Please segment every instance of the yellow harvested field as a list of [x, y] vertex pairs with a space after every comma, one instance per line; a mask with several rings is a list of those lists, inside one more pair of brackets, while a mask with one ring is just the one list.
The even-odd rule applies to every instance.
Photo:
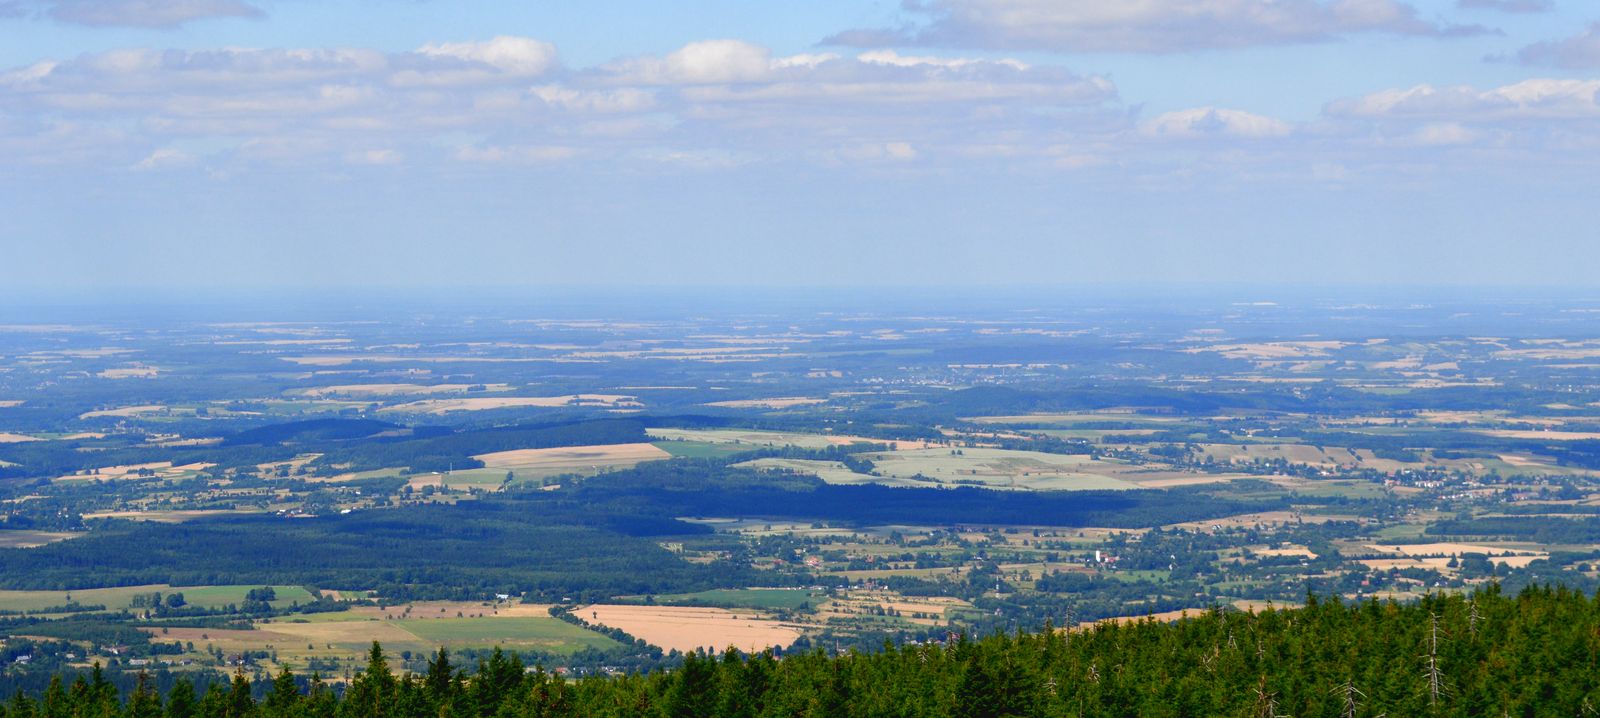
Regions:
[[160, 412], [167, 408], [162, 405], [140, 405], [112, 409], [91, 411], [80, 414], [78, 418], [83, 419], [99, 417], [129, 417]]
[[782, 398], [735, 400], [712, 402], [707, 403], [707, 406], [730, 408], [755, 408], [778, 409], [825, 403], [827, 399], [803, 397], [782, 397]]
[[12, 433], [0, 432], [0, 444], [7, 443], [17, 443], [37, 441], [41, 440], [36, 437]]
[[[323, 397], [336, 395], [347, 396], [370, 396], [375, 397], [466, 393], [470, 387], [481, 385], [461, 384], [442, 384], [428, 385], [404, 383], [375, 383], [373, 384], [357, 384], [335, 385], [299, 390], [293, 393], [298, 395], [312, 397]], [[501, 383], [484, 385], [482, 391], [491, 392], [506, 391], [511, 389], [510, 385]]]
[[629, 466], [647, 461], [670, 459], [671, 454], [649, 443], [622, 444], [514, 450], [478, 455], [474, 457], [484, 462], [486, 468], [496, 469], [552, 471], [556, 473], [577, 472], [599, 467]]
[[772, 620], [755, 611], [690, 607], [635, 605], [597, 604], [577, 609], [573, 615], [591, 623], [619, 629], [665, 650], [675, 649], [686, 652], [701, 648], [719, 652], [731, 646], [747, 652], [757, 652], [770, 647], [787, 647], [803, 634], [801, 627]]
[[25, 402], [22, 400], [0, 400], [0, 408], [12, 408], [20, 406]]
[[1396, 554], [1406, 556], [1457, 556], [1470, 553], [1490, 555], [1507, 554], [1514, 556], [1541, 557], [1549, 555], [1544, 552], [1518, 548], [1480, 544], [1473, 544], [1448, 542], [1421, 544], [1366, 544], [1365, 547], [1375, 552]]
[[423, 400], [387, 407], [379, 411], [439, 414], [460, 411], [475, 411], [525, 407], [554, 408], [559, 407], [637, 408], [643, 406], [632, 396], [604, 394], [578, 394], [548, 397], [473, 397]]
[[174, 466], [168, 461], [139, 464], [110, 466], [93, 469], [92, 473], [58, 477], [55, 481], [68, 482], [74, 481], [113, 480], [135, 478], [142, 469], [152, 472], [156, 478], [176, 478], [200, 472], [213, 465], [209, 463], [197, 463]]

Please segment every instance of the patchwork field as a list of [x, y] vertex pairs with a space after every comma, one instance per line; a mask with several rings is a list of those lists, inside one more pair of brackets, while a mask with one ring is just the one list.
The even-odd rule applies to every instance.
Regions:
[[298, 390], [290, 393], [295, 395], [311, 397], [345, 396], [354, 397], [384, 397], [466, 393], [475, 386], [480, 386], [479, 392], [492, 392], [509, 391], [512, 387], [507, 384], [472, 385], [468, 384], [438, 384], [428, 385], [408, 383], [371, 383], [334, 385]]
[[800, 459], [764, 458], [735, 464], [736, 467], [764, 470], [781, 470], [814, 475], [829, 484], [878, 484], [911, 487], [928, 487], [928, 482], [895, 477], [875, 476], [854, 472], [839, 462]]
[[707, 403], [707, 406], [727, 408], [741, 408], [778, 409], [826, 403], [827, 399], [802, 397], [781, 397], [779, 398], [739, 400], [720, 401]]
[[769, 647], [787, 647], [802, 635], [801, 627], [776, 622], [751, 611], [739, 611], [717, 608], [608, 604], [595, 604], [575, 610], [573, 614], [591, 623], [620, 629], [635, 637], [667, 650], [691, 651], [702, 648], [719, 652], [731, 646], [747, 652], [758, 652]]
[[1040, 452], [966, 447], [959, 452], [943, 447], [868, 454], [863, 456], [875, 464], [877, 472], [886, 477], [907, 480], [920, 476], [941, 484], [978, 486], [996, 489], [1054, 490], [1122, 490], [1139, 488], [1135, 483], [1114, 477], [1127, 469], [1121, 464], [1097, 460], [1085, 455], [1065, 455]]
[[503, 474], [508, 471], [513, 472], [517, 479], [546, 477], [567, 474], [592, 474], [635, 466], [640, 463], [672, 458], [672, 454], [650, 443], [623, 444], [516, 450], [484, 454], [474, 457], [484, 462], [486, 469], [494, 469]]
[[[163, 596], [175, 593], [182, 593], [187, 604], [207, 608], [214, 608], [243, 603], [248, 592], [261, 586], [248, 585], [175, 587], [163, 584], [65, 591], [28, 591], [0, 590], [0, 610], [25, 612], [60, 606], [75, 602], [84, 605], [102, 605], [113, 611], [129, 608], [134, 596], [160, 592]], [[273, 586], [277, 599], [272, 603], [276, 606], [287, 606], [294, 602], [309, 603], [316, 598], [302, 586]]]
[[197, 647], [212, 646], [228, 653], [267, 650], [277, 655], [280, 662], [303, 665], [311, 658], [359, 661], [376, 639], [389, 654], [428, 654], [441, 647], [453, 650], [490, 647], [568, 654], [587, 648], [606, 650], [621, 645], [605, 635], [550, 617], [547, 606], [528, 604], [494, 604], [440, 601], [384, 607], [362, 606], [346, 611], [295, 616], [260, 622], [251, 630], [229, 630], [194, 628], [145, 629], [161, 639], [194, 642]]
[[162, 405], [137, 405], [110, 409], [89, 411], [79, 415], [79, 419], [84, 419], [100, 417], [131, 417], [156, 413], [168, 409]]
[[77, 537], [83, 535], [82, 533], [25, 530], [0, 530], [0, 549], [11, 548], [31, 548]]
[[[822, 592], [803, 589], [769, 588], [753, 588], [749, 589], [717, 589], [691, 593], [654, 595], [655, 604], [668, 605], [697, 605], [719, 607], [749, 608], [771, 610], [794, 610], [808, 605], [814, 606], [827, 600], [827, 595]], [[634, 597], [642, 602], [644, 597]]]
[[422, 400], [383, 408], [381, 412], [397, 412], [439, 414], [462, 411], [478, 411], [525, 407], [553, 408], [566, 407], [635, 408], [643, 406], [631, 396], [604, 394], [578, 394], [548, 397], [472, 397]]
[[844, 435], [833, 435], [734, 429], [696, 429], [650, 428], [645, 431], [653, 438], [664, 440], [759, 446], [794, 446], [799, 448], [818, 449], [862, 443], [886, 444], [895, 451], [933, 446], [925, 441], [896, 441]]

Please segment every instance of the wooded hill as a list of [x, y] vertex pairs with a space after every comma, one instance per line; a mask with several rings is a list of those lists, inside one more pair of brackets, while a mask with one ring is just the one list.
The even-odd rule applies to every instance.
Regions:
[[1492, 589], [1471, 596], [1431, 597], [1407, 604], [1313, 600], [1303, 609], [1257, 613], [1209, 612], [1171, 624], [1154, 622], [952, 640], [946, 643], [889, 647], [879, 654], [828, 656], [822, 650], [779, 658], [768, 655], [691, 656], [677, 670], [641, 675], [566, 680], [498, 653], [468, 676], [439, 654], [424, 675], [395, 676], [375, 644], [369, 667], [340, 692], [318, 678], [307, 682], [286, 672], [256, 689], [241, 675], [200, 695], [182, 680], [164, 700], [146, 689], [121, 699], [109, 682], [80, 679], [70, 687], [57, 682], [42, 696], [14, 698], [0, 710], [0, 718], [103, 716], [199, 718], [514, 716], [1262, 716], [1591, 716], [1600, 706], [1600, 602], [1566, 589], [1529, 588], [1512, 598]]

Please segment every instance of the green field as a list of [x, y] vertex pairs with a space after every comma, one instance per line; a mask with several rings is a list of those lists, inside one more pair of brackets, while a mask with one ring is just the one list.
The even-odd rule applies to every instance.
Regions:
[[[22, 612], [35, 611], [74, 602], [84, 605], [103, 605], [109, 610], [128, 608], [134, 596], [158, 591], [164, 596], [174, 593], [182, 593], [188, 605], [206, 608], [214, 608], [243, 603], [247, 592], [261, 586], [251, 585], [180, 587], [157, 584], [153, 585], [62, 591], [22, 591], [0, 590], [0, 610]], [[276, 607], [285, 607], [296, 601], [302, 604], [314, 601], [315, 597], [302, 586], [273, 586], [277, 599], [271, 603]]]
[[474, 617], [470, 618], [418, 619], [395, 620], [390, 623], [431, 644], [459, 647], [521, 646], [556, 652], [569, 653], [586, 648], [603, 650], [619, 647], [618, 642], [606, 636], [554, 618], [534, 617]]
[[739, 444], [684, 440], [664, 440], [651, 442], [657, 447], [669, 453], [674, 457], [693, 458], [722, 458], [748, 452], [758, 448]]
[[1125, 490], [1138, 488], [1136, 484], [1118, 479], [1114, 475], [1125, 468], [1122, 464], [1096, 460], [1084, 455], [1067, 455], [1028, 451], [981, 448], [964, 448], [959, 455], [944, 447], [903, 451], [865, 454], [865, 458], [875, 463], [877, 473], [889, 478], [908, 479], [918, 475], [947, 486], [968, 485], [996, 489], [1041, 490]]
[[[657, 604], [763, 609], [772, 610], [795, 610], [806, 604], [814, 605], [828, 597], [825, 592], [796, 589], [759, 589], [717, 589], [691, 593], [658, 595], [653, 597]], [[631, 597], [628, 602], [641, 603], [645, 600], [641, 597]]]
[[811, 449], [821, 449], [838, 445], [840, 440], [825, 435], [790, 432], [782, 432], [736, 429], [694, 429], [650, 428], [645, 432], [654, 439], [663, 440], [663, 444], [677, 441], [735, 445], [747, 450], [764, 447], [792, 446]]
[[852, 471], [840, 462], [803, 459], [766, 458], [735, 464], [736, 467], [771, 470], [785, 470], [815, 475], [826, 483], [847, 485], [854, 484], [878, 484], [894, 486], [927, 488], [934, 485], [928, 482], [890, 476], [873, 476]]

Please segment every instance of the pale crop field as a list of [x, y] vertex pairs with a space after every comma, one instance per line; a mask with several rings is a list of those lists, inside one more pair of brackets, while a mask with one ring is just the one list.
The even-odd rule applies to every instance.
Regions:
[[675, 649], [686, 652], [703, 648], [719, 652], [731, 646], [746, 652], [758, 652], [769, 647], [787, 647], [802, 635], [803, 629], [796, 625], [780, 623], [754, 611], [653, 605], [596, 604], [574, 610], [575, 615], [588, 622], [620, 629], [635, 637], [666, 650]]
[[381, 412], [398, 412], [440, 414], [462, 411], [478, 411], [524, 407], [555, 408], [573, 406], [610, 408], [615, 409], [643, 407], [633, 396], [602, 394], [578, 394], [547, 397], [471, 397], [423, 400], [382, 408]]
[[740, 444], [755, 447], [771, 447], [791, 446], [810, 449], [818, 449], [862, 443], [884, 444], [896, 451], [934, 446], [926, 441], [897, 441], [846, 435], [834, 435], [735, 429], [697, 429], [649, 428], [645, 432], [653, 438], [670, 441], [675, 440], [724, 444]]
[[11, 548], [32, 548], [85, 535], [81, 533], [23, 530], [5, 530], [0, 532], [0, 549]]
[[1114, 477], [1125, 470], [1123, 465], [1096, 460], [1086, 455], [1065, 455], [1040, 452], [982, 448], [963, 448], [958, 455], [948, 448], [929, 448], [863, 455], [875, 464], [876, 471], [887, 477], [906, 479], [919, 475], [943, 484], [980, 486], [984, 488], [1034, 490], [1122, 490], [1139, 488], [1137, 484]]
[[100, 417], [132, 417], [147, 414], [157, 413], [166, 409], [164, 405], [140, 405], [85, 412], [79, 415], [79, 419], [84, 419]]
[[828, 400], [822, 398], [800, 397], [776, 397], [778, 398], [720, 401], [706, 403], [710, 406], [728, 408], [738, 408], [779, 409], [824, 403]]
[[760, 470], [780, 470], [815, 475], [826, 483], [843, 485], [876, 484], [909, 487], [928, 487], [929, 483], [894, 477], [880, 477], [854, 472], [839, 462], [800, 459], [764, 458], [735, 464], [735, 468], [748, 468]]
[[[338, 395], [342, 396], [381, 397], [466, 393], [472, 385], [466, 384], [443, 384], [427, 385], [408, 383], [374, 383], [370, 384], [356, 384], [334, 385], [298, 390], [292, 393], [300, 396], [319, 397]], [[497, 392], [511, 390], [510, 385], [501, 383], [484, 385], [483, 392]]]
[[510, 470], [549, 474], [572, 473], [605, 468], [630, 467], [642, 462], [669, 459], [673, 455], [650, 443], [623, 444], [512, 450], [478, 455], [474, 457], [484, 462], [485, 468]]

